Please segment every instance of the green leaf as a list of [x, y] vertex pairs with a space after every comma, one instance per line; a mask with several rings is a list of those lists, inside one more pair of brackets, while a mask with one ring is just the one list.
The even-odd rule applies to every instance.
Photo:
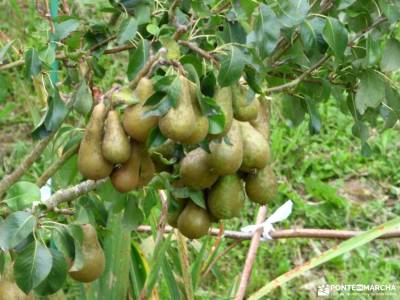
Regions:
[[10, 41], [0, 49], [0, 63], [3, 63], [3, 60], [7, 52], [14, 41], [15, 40], [12, 40]]
[[36, 75], [40, 73], [41, 69], [41, 62], [38, 55], [37, 51], [32, 48], [25, 52], [25, 74], [27, 78], [29, 78]]
[[225, 121], [225, 117], [223, 113], [222, 112], [218, 114], [209, 115], [208, 117], [209, 125], [208, 131], [210, 134], [214, 134], [214, 135], [222, 133], [224, 131]]
[[204, 209], [207, 209], [205, 200], [204, 195], [202, 191], [202, 190], [193, 189], [189, 189], [189, 197], [195, 204]]
[[15, 260], [14, 267], [14, 274], [15, 280], [18, 286], [21, 290], [27, 294], [34, 288], [35, 288], [47, 277], [51, 270], [52, 266], [52, 256], [48, 248], [36, 241], [34, 241], [26, 247], [23, 251], [18, 254]]
[[238, 81], [244, 68], [246, 59], [242, 52], [238, 47], [232, 46], [230, 51], [228, 55], [224, 57], [224, 58], [221, 62], [221, 67], [219, 71], [218, 77], [218, 81], [221, 87], [229, 86], [233, 84]]
[[310, 6], [309, 8], [308, 0], [286, 0], [284, 1], [279, 1], [278, 4], [280, 12], [279, 17], [279, 22], [285, 27], [290, 28], [295, 26], [301, 23], [306, 17], [308, 13]]
[[182, 89], [180, 77], [178, 76], [176, 76], [174, 80], [169, 87], [167, 91], [167, 95], [169, 100], [172, 105], [172, 106], [176, 107], [179, 102], [180, 100], [181, 102], [181, 89]]
[[142, 39], [139, 43], [137, 48], [129, 52], [129, 62], [127, 72], [128, 79], [131, 80], [136, 76], [139, 71], [143, 68], [149, 57], [149, 53], [150, 45], [148, 40], [147, 40]]
[[155, 206], [156, 206], [159, 201], [159, 197], [157, 192], [153, 188], [149, 188], [145, 190], [145, 194], [142, 205], [143, 205], [143, 210], [146, 217], [150, 215], [151, 209]]
[[336, 57], [343, 59], [344, 57], [344, 53], [348, 43], [348, 34], [347, 30], [342, 23], [338, 20], [332, 17], [328, 17], [323, 30], [323, 37]]
[[126, 229], [131, 231], [136, 229], [139, 225], [141, 225], [144, 219], [144, 217], [143, 213], [139, 207], [139, 200], [138, 198], [131, 195], [128, 195], [128, 199], [126, 204], [124, 213], [122, 221], [122, 223]]
[[123, 21], [119, 32], [117, 36], [117, 44], [119, 45], [123, 44], [128, 41], [133, 39], [136, 35], [137, 34], [138, 24], [136, 19], [131, 17]]
[[5, 251], [15, 247], [30, 235], [33, 231], [35, 227], [37, 222], [35, 217], [31, 214], [27, 212], [19, 211], [9, 215], [5, 221], [0, 225], [0, 247]]
[[264, 4], [260, 4], [259, 13], [255, 19], [254, 26], [254, 31], [250, 33], [247, 38], [247, 42], [254, 44], [259, 54], [261, 59], [265, 59], [275, 48], [278, 42], [280, 35], [280, 31], [281, 27], [279, 22], [275, 14], [270, 7]]
[[67, 229], [63, 226], [56, 226], [52, 232], [52, 240], [55, 244], [58, 250], [59, 250], [63, 253], [64, 257], [74, 258], [75, 249], [74, 240], [73, 238]]
[[170, 297], [170, 299], [179, 300], [181, 299], [177, 282], [174, 275], [172, 271], [174, 268], [170, 265], [166, 259], [162, 261], [161, 267], [168, 289]]
[[40, 52], [39, 57], [42, 62], [49, 66], [55, 61], [56, 57], [55, 47], [51, 44], [49, 44], [47, 48], [44, 50]]
[[400, 18], [400, 3], [397, 2], [399, 1], [393, 0], [390, 1], [386, 0], [378, 0], [379, 5], [384, 15], [388, 18], [391, 23], [393, 23], [399, 20]]
[[39, 138], [43, 138], [47, 136], [51, 133], [58, 129], [64, 120], [67, 115], [69, 111], [65, 103], [61, 98], [59, 93], [56, 88], [52, 90], [52, 93], [48, 97], [48, 108], [45, 116], [39, 124], [32, 133], [33, 138], [37, 139]]
[[75, 19], [70, 19], [63, 22], [55, 24], [55, 35], [57, 40], [62, 40], [66, 38], [67, 37], [79, 27], [79, 21]]
[[304, 119], [306, 111], [306, 108], [302, 99], [289, 95], [284, 95], [282, 99], [283, 111], [283, 115], [290, 121], [289, 125], [296, 126], [298, 126]]
[[338, 1], [339, 3], [337, 9], [340, 10], [341, 10], [345, 9], [349, 7], [357, 1], [358, 0], [340, 0]]
[[147, 141], [148, 149], [156, 148], [164, 143], [167, 139], [161, 132], [158, 126], [154, 128], [153, 128], [150, 133]]
[[159, 34], [160, 30], [160, 28], [155, 24], [151, 23], [146, 26], [146, 28], [147, 32], [153, 35], [157, 36]]
[[300, 29], [300, 34], [302, 42], [303, 45], [306, 51], [316, 50], [315, 49], [315, 47], [318, 47], [319, 43], [319, 38], [322, 34], [322, 32], [326, 23], [327, 22], [323, 19], [319, 18], [314, 18], [310, 20], [306, 20], [301, 24]]
[[35, 201], [40, 201], [41, 197], [40, 188], [35, 184], [30, 182], [24, 181], [20, 181], [11, 186], [7, 193], [6, 203], [11, 210], [16, 211], [21, 210], [32, 207], [32, 203]]
[[149, 264], [142, 250], [139, 245], [132, 241], [131, 246], [131, 256], [130, 277], [131, 287], [133, 299], [139, 299], [140, 292], [143, 288], [149, 271]]
[[365, 232], [345, 241], [334, 247], [313, 258], [309, 261], [300, 266], [296, 267], [295, 269], [281, 275], [268, 283], [249, 297], [248, 300], [257, 300], [263, 298], [273, 290], [295, 278], [296, 278], [304, 274], [308, 271], [329, 261], [335, 258], [360, 247], [389, 232], [400, 229], [400, 217], [396, 218]]
[[51, 248], [50, 251], [52, 258], [52, 266], [50, 272], [46, 278], [40, 285], [35, 288], [36, 293], [43, 296], [53, 294], [59, 290], [63, 285], [65, 281], [67, 276], [68, 266], [63, 254], [59, 251]]
[[176, 60], [180, 58], [180, 48], [177, 42], [170, 36], [161, 36], [159, 39], [161, 43], [167, 50], [167, 59], [174, 60]]
[[315, 134], [320, 132], [321, 128], [321, 119], [318, 110], [315, 100], [306, 97], [305, 101], [310, 118], [309, 129], [311, 134]]
[[383, 53], [383, 54], [380, 66], [382, 71], [385, 72], [390, 72], [397, 71], [400, 67], [400, 43], [397, 39], [391, 38], [393, 39], [388, 40], [384, 48]]
[[78, 88], [74, 94], [72, 99], [73, 103], [73, 107], [80, 113], [84, 115], [88, 115], [90, 112], [92, 108], [93, 102], [92, 94], [89, 89], [88, 87], [85, 79], [83, 79], [80, 84]]
[[364, 113], [368, 107], [375, 108], [379, 105], [385, 96], [385, 84], [381, 76], [372, 70], [367, 70], [361, 74], [360, 78], [360, 82], [357, 91], [355, 99], [355, 103], [356, 107], [360, 114], [364, 114]]

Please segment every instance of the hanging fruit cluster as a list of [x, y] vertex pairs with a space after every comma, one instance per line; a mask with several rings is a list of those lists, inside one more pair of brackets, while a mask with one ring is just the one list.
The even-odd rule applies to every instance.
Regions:
[[[177, 198], [169, 203], [168, 223], [189, 238], [199, 238], [208, 232], [211, 222], [239, 216], [247, 196], [250, 201], [260, 204], [265, 204], [275, 197], [277, 187], [275, 175], [269, 164], [270, 158], [269, 135], [269, 114], [266, 103], [249, 92], [246, 86], [239, 84], [229, 87], [217, 88], [213, 96], [225, 120], [222, 134], [209, 134], [209, 119], [202, 112], [196, 91], [196, 85], [182, 75], [178, 75], [180, 86], [177, 103], [161, 115], [149, 114], [151, 107], [146, 101], [156, 93], [151, 79], [142, 78], [134, 92], [139, 102], [126, 108], [121, 122], [117, 111], [107, 109], [103, 102], [97, 104], [94, 108], [79, 150], [78, 168], [84, 177], [95, 180], [110, 176], [113, 185], [119, 192], [128, 192], [148, 184], [157, 172], [166, 171], [176, 175], [172, 185], [177, 188], [184, 188], [201, 191], [206, 200], [206, 208], [199, 206], [187, 198]], [[160, 145], [149, 147], [147, 142], [151, 133], [156, 128], [166, 140]]]

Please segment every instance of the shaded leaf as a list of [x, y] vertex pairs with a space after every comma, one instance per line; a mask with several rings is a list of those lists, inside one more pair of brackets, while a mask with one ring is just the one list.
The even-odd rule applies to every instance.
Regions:
[[57, 40], [62, 40], [66, 38], [67, 37], [79, 27], [79, 21], [75, 19], [70, 19], [63, 22], [55, 24], [55, 35]]
[[20, 289], [27, 294], [34, 288], [35, 288], [47, 277], [51, 270], [52, 266], [52, 256], [48, 248], [36, 241], [32, 241], [23, 251], [19, 253], [15, 260], [14, 267], [14, 277], [17, 284]]
[[40, 73], [41, 69], [41, 62], [38, 55], [37, 51], [32, 48], [25, 52], [25, 74], [28, 78], [32, 76], [34, 76]]
[[397, 71], [400, 67], [400, 43], [397, 39], [391, 38], [393, 39], [388, 40], [384, 48], [383, 54], [380, 66], [382, 71], [384, 72], [388, 72]]
[[342, 23], [338, 20], [329, 16], [326, 21], [325, 26], [323, 30], [323, 38], [328, 44], [330, 48], [333, 52], [335, 56], [341, 59], [344, 58], [344, 53], [348, 43], [348, 34], [347, 30]]
[[143, 213], [139, 207], [139, 200], [138, 198], [131, 195], [128, 195], [128, 199], [126, 203], [125, 210], [123, 216], [122, 223], [127, 230], [135, 230], [138, 226], [142, 224], [144, 217]]
[[122, 24], [119, 32], [117, 36], [117, 44], [119, 45], [123, 44], [128, 41], [133, 39], [136, 35], [138, 27], [137, 19], [133, 18], [129, 18], [125, 20], [124, 20]]
[[305, 19], [308, 13], [310, 7], [309, 6], [308, 0], [288, 0], [284, 1], [279, 1], [278, 4], [280, 12], [279, 17], [279, 22], [285, 27], [290, 28], [299, 24]]
[[383, 99], [385, 95], [385, 85], [383, 80], [381, 76], [372, 70], [369, 70], [362, 73], [360, 77], [360, 82], [357, 91], [355, 99], [355, 103], [356, 107], [360, 114], [364, 114], [364, 113], [368, 107], [375, 108], [380, 104]]
[[5, 221], [0, 225], [0, 247], [4, 250], [8, 250], [15, 247], [19, 244], [30, 235], [33, 231], [35, 227], [37, 222], [35, 217], [31, 214], [27, 212], [19, 211], [9, 215]]
[[7, 197], [5, 201], [10, 209], [14, 211], [22, 210], [28, 208], [32, 207], [32, 203], [35, 201], [40, 201], [41, 195], [39, 187], [35, 184], [30, 182], [24, 181], [20, 181], [11, 186], [11, 187], [7, 192]]
[[130, 51], [129, 54], [129, 62], [127, 72], [128, 79], [131, 80], [136, 76], [139, 71], [143, 68], [149, 57], [149, 50], [150, 48], [149, 41], [144, 39], [139, 42], [139, 43], [136, 49]]
[[239, 48], [232, 45], [231, 50], [227, 56], [225, 56], [221, 62], [221, 67], [219, 71], [218, 77], [218, 81], [221, 87], [228, 86], [233, 84], [238, 81], [244, 68], [246, 59], [242, 52]]

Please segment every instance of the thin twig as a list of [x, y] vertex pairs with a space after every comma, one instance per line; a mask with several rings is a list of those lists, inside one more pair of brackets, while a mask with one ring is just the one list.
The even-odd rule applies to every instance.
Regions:
[[70, 15], [71, 13], [67, 0], [63, 0], [62, 3], [62, 5], [63, 9], [66, 14], [66, 15]]
[[53, 133], [38, 142], [30, 153], [14, 171], [10, 174], [5, 176], [0, 182], [0, 200], [4, 194], [10, 186], [14, 184], [28, 169], [40, 156], [47, 146], [52, 139], [55, 133]]
[[[238, 290], [235, 297], [235, 300], [240, 300], [244, 299], [245, 294], [246, 290], [251, 274], [258, 247], [259, 247], [261, 235], [262, 235], [262, 227], [261, 229], [256, 230], [253, 234], [243, 270]], [[258, 211], [256, 220], [256, 224], [259, 224], [263, 222], [266, 216], [267, 211], [266, 206], [261, 206]]]
[[[363, 231], [341, 230], [319, 229], [307, 229], [300, 228], [296, 229], [276, 230], [269, 233], [273, 240], [293, 238], [320, 239], [324, 239], [345, 240], [353, 237], [363, 233]], [[225, 239], [226, 238], [241, 241], [245, 241], [251, 239], [253, 235], [250, 233], [241, 232], [239, 231], [225, 230], [223, 235]], [[400, 238], [400, 230], [397, 230], [381, 236], [377, 239], [387, 239]], [[141, 225], [135, 230], [143, 233], [151, 233], [153, 229], [149, 226], [145, 225]], [[209, 235], [214, 236], [218, 236], [219, 232], [219, 228], [213, 228], [209, 230]], [[166, 234], [172, 232], [174, 228], [167, 226], [164, 233]]]
[[40, 187], [42, 187], [53, 174], [71, 157], [76, 153], [78, 148], [80, 148], [78, 144], [69, 149], [56, 161], [48, 167], [38, 179], [35, 183]]
[[215, 66], [219, 68], [220, 64], [217, 58], [212, 54], [200, 48], [196, 43], [183, 40], [180, 40], [178, 43], [188, 48], [197, 53], [204, 58], [211, 61]]

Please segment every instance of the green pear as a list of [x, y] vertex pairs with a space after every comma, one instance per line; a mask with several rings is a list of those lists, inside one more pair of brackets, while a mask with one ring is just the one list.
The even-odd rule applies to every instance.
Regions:
[[243, 157], [243, 144], [242, 135], [239, 123], [235, 119], [227, 135], [229, 145], [224, 139], [220, 142], [212, 141], [209, 145], [211, 151], [210, 158], [210, 165], [218, 175], [224, 175], [233, 174], [238, 171], [242, 163]]
[[257, 117], [255, 120], [250, 120], [250, 124], [264, 136], [265, 140], [269, 141], [270, 139], [270, 124], [269, 126], [270, 119], [270, 115], [269, 108], [268, 104], [265, 99], [260, 98], [259, 103], [260, 101], [260, 105]]
[[207, 203], [210, 212], [215, 218], [220, 219], [230, 219], [234, 217], [238, 217], [244, 205], [244, 195], [242, 182], [237, 174], [232, 174], [234, 175], [229, 175], [220, 177], [215, 185], [213, 185], [208, 195]]
[[120, 192], [128, 192], [133, 190], [139, 186], [140, 178], [140, 148], [138, 142], [131, 140], [131, 154], [129, 160], [120, 166], [116, 167], [110, 176], [113, 187]]
[[233, 118], [232, 96], [232, 92], [230, 87], [222, 87], [224, 88], [219, 88], [216, 92], [214, 96], [216, 102], [220, 107], [225, 119], [225, 123], [223, 131], [220, 135], [225, 135], [230, 129], [232, 124]]
[[171, 107], [168, 111], [164, 116], [160, 118], [159, 123], [159, 127], [161, 132], [164, 136], [169, 138], [177, 142], [183, 142], [191, 136], [194, 131], [194, 126], [196, 118], [193, 107], [191, 98], [189, 85], [188, 81], [184, 76], [180, 75], [181, 91], [180, 97], [176, 107]]
[[270, 149], [268, 143], [260, 132], [259, 132], [247, 122], [240, 122], [241, 129], [243, 141], [243, 160], [241, 165], [240, 170], [245, 172], [249, 172], [254, 169], [261, 169], [265, 167], [268, 162], [270, 158]]
[[262, 169], [257, 171], [253, 174], [249, 174], [245, 180], [246, 185], [245, 186], [247, 195], [250, 201], [263, 205], [264, 205], [273, 200], [274, 200], [277, 194], [277, 180], [275, 175], [271, 167], [268, 165]]
[[177, 198], [173, 200], [175, 201], [169, 201], [168, 206], [167, 223], [171, 226], [175, 228], [177, 228], [178, 224], [178, 220], [179, 216], [185, 207], [188, 200], [180, 198]]
[[191, 101], [195, 117], [195, 123], [193, 124], [194, 130], [191, 135], [187, 138], [181, 141], [185, 144], [197, 144], [204, 140], [208, 133], [208, 129], [209, 125], [207, 116], [203, 115], [199, 106], [196, 93], [196, 88], [194, 84], [188, 81], [191, 98]]
[[209, 213], [204, 209], [198, 206], [192, 202], [189, 202], [180, 214], [177, 223], [179, 231], [185, 236], [190, 239], [197, 239], [207, 234], [209, 230], [211, 222]]
[[144, 106], [145, 101], [154, 93], [153, 85], [151, 80], [145, 77], [140, 80], [136, 89], [134, 93], [140, 102], [127, 108], [124, 113], [123, 121], [123, 125], [125, 130], [131, 137], [140, 142], [146, 142], [148, 136], [151, 130], [157, 125], [158, 121], [158, 116], [144, 116], [144, 114], [149, 108]]
[[0, 285], [0, 300], [34, 300], [34, 297], [31, 292], [27, 295], [19, 288], [14, 279], [12, 267], [12, 264], [9, 264], [5, 269], [2, 275], [1, 274]]
[[188, 186], [192, 188], [204, 189], [209, 187], [213, 185], [216, 181], [218, 179], [218, 175], [214, 172], [210, 165], [209, 161], [210, 157], [206, 151], [201, 148], [196, 148], [188, 153], [182, 160], [180, 163], [180, 175], [183, 182]]
[[259, 107], [259, 103], [258, 99], [252, 99], [250, 103], [246, 98], [247, 96], [247, 90], [243, 85], [236, 85], [232, 86], [232, 95], [233, 111], [235, 119], [242, 121], [248, 121], [256, 119], [258, 113]]
[[102, 151], [102, 146], [104, 122], [107, 112], [107, 110], [103, 102], [99, 102], [94, 108], [86, 128], [85, 133], [80, 145], [78, 156], [78, 168], [81, 174], [86, 178], [96, 180], [107, 177], [112, 172], [113, 165], [104, 158]]
[[119, 115], [115, 110], [111, 110], [108, 114], [105, 124], [104, 137], [103, 136], [102, 150], [103, 156], [110, 162], [117, 164], [126, 162], [129, 158], [131, 153], [131, 148], [128, 136], [126, 134], [119, 119]]
[[90, 224], [85, 224], [81, 226], [83, 234], [82, 243], [83, 266], [80, 270], [76, 271], [70, 271], [69, 273], [70, 277], [77, 281], [84, 282], [91, 282], [99, 278], [103, 272], [105, 267], [105, 256], [97, 237], [96, 229]]

